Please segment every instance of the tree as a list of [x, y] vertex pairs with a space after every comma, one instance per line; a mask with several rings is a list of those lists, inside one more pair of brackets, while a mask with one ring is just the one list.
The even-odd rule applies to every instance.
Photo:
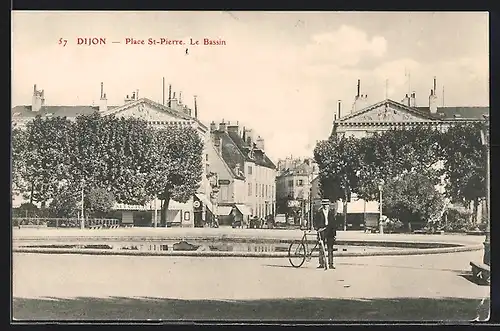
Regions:
[[328, 140], [318, 142], [314, 151], [314, 158], [318, 165], [320, 172], [320, 185], [322, 196], [331, 200], [335, 201], [341, 198], [345, 200], [346, 196], [349, 197], [350, 190], [358, 186], [359, 179], [357, 174], [360, 168], [360, 162], [358, 156], [357, 147], [358, 141], [354, 138], [348, 138], [332, 136]]
[[85, 203], [86, 209], [92, 216], [100, 217], [106, 214], [113, 208], [115, 201], [113, 194], [109, 191], [105, 189], [101, 188], [93, 189], [85, 196]]
[[413, 173], [407, 173], [402, 176], [389, 181], [385, 186], [383, 208], [384, 214], [391, 218], [395, 218], [406, 224], [410, 222], [426, 222], [440, 217], [444, 209], [444, 198], [435, 188], [433, 183], [425, 174]]
[[164, 201], [161, 213], [161, 224], [165, 225], [169, 203], [171, 199], [183, 203], [189, 200], [199, 187], [202, 176], [202, 165], [203, 143], [195, 128], [191, 127], [185, 127], [171, 126], [164, 129], [159, 129], [154, 131], [154, 141], [152, 149], [154, 152], [151, 156], [153, 163], [150, 163], [150, 170], [147, 175], [146, 186], [148, 195], [153, 197], [155, 196]]
[[80, 199], [80, 195], [78, 191], [73, 187], [69, 185], [62, 185], [58, 190], [54, 198], [49, 205], [49, 211], [52, 217], [63, 218], [67, 218], [76, 217], [78, 214]]
[[102, 188], [112, 193], [117, 202], [128, 204], [143, 204], [151, 198], [147, 193], [148, 178], [154, 163], [152, 155], [154, 151], [152, 130], [144, 120], [133, 118], [118, 118], [111, 116], [103, 117], [97, 112], [90, 115], [84, 115], [77, 118], [75, 127], [76, 147], [72, 157], [72, 182], [81, 189], [83, 184], [86, 195], [93, 189]]
[[444, 155], [444, 171], [446, 179], [446, 194], [455, 202], [460, 202], [464, 205], [468, 205], [473, 200], [475, 212], [477, 210], [480, 200], [486, 196], [485, 178], [486, 176], [486, 148], [481, 144], [480, 133], [482, 123], [475, 123], [473, 124], [461, 124], [450, 127], [447, 132], [443, 134], [441, 142]]
[[17, 218], [18, 217], [29, 217], [33, 218], [38, 217], [38, 214], [39, 210], [37, 206], [31, 203], [29, 203], [25, 202], [20, 205], [15, 213]]
[[19, 191], [23, 192], [27, 191], [28, 186], [25, 180], [24, 174], [26, 170], [25, 158], [26, 158], [27, 135], [25, 131], [18, 128], [14, 128], [11, 135], [12, 143], [11, 171], [12, 177], [11, 176], [12, 190], [15, 191]]
[[[27, 184], [29, 193], [30, 203], [35, 202], [41, 202], [43, 208], [48, 200], [54, 197], [60, 181], [66, 178], [69, 173], [70, 163], [70, 157], [73, 146], [71, 143], [73, 134], [71, 122], [65, 118], [60, 117], [44, 118], [37, 116], [33, 121], [28, 123], [25, 134], [16, 134], [19, 139], [14, 141], [14, 147], [15, 152], [13, 156], [23, 165], [17, 169], [23, 182]], [[19, 145], [23, 145], [22, 149]]]

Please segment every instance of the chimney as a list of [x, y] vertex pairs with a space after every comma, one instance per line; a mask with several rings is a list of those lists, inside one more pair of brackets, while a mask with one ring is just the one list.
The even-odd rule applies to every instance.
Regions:
[[407, 93], [403, 99], [402, 99], [401, 103], [407, 106], [410, 106], [410, 98], [408, 94]]
[[416, 107], [416, 93], [414, 92], [412, 92], [410, 96], [410, 107]]
[[230, 124], [230, 123], [228, 120], [227, 127], [228, 132], [232, 132], [238, 134], [239, 134], [239, 127], [238, 123], [236, 124]]
[[99, 112], [103, 112], [107, 111], [107, 100], [105, 92], [104, 94], [103, 84], [101, 81], [101, 95], [99, 103]]
[[217, 130], [217, 126], [215, 122], [213, 120], [210, 124], [210, 131], [211, 133]]
[[170, 105], [170, 108], [177, 111], [179, 110], [179, 105], [178, 101], [176, 97], [176, 92], [173, 92], [173, 96], [171, 100], [169, 101]]
[[100, 89], [100, 99], [102, 100], [104, 96], [103, 94], [104, 94], [103, 86], [103, 82], [101, 82]]
[[221, 137], [216, 135], [214, 138], [213, 143], [214, 146], [217, 152], [221, 155], [222, 153], [222, 146]]
[[162, 105], [165, 106], [165, 77], [162, 77]]
[[44, 93], [42, 89], [42, 91], [38, 91], [35, 83], [32, 99], [32, 111], [36, 112], [40, 111], [42, 106], [43, 106], [45, 100], [44, 99]]
[[225, 121], [224, 123], [224, 119], [223, 118], [219, 125], [219, 131], [226, 132], [227, 132], [227, 127]]
[[136, 92], [136, 99], [139, 100], [139, 89], [137, 89]]
[[434, 90], [431, 90], [429, 98], [429, 110], [431, 114], [436, 114], [437, 112], [437, 98], [434, 92]]
[[253, 142], [254, 142], [252, 129], [246, 129], [245, 132], [245, 142], [251, 147], [253, 146]]
[[136, 93], [134, 92], [133, 91], [131, 100], [136, 100]]
[[340, 119], [341, 117], [341, 109], [342, 101], [340, 100], [338, 100], [338, 111], [337, 118]]
[[171, 107], [171, 103], [172, 93], [171, 86], [172, 88], [171, 84], [169, 84], [168, 99], [168, 107]]
[[264, 139], [262, 137], [258, 136], [256, 140], [256, 148], [260, 149], [260, 150], [264, 151], [264, 147], [265, 147], [264, 143]]
[[197, 118], [198, 118], [197, 102], [197, 97], [198, 96], [194, 95], [194, 117]]
[[182, 91], [180, 91], [179, 94], [179, 104], [182, 104]]
[[366, 107], [367, 105], [367, 95], [361, 95], [360, 92], [360, 79], [358, 79], [357, 91], [357, 95], [355, 96], [355, 100], [352, 107], [351, 112], [352, 113], [353, 113], [362, 109]]

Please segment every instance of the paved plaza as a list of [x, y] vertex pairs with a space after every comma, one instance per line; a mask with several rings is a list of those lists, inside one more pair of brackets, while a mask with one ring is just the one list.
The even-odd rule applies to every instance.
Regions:
[[[14, 298], [13, 315], [14, 319], [137, 319], [270, 320], [356, 320], [360, 321], [381, 320], [429, 320], [468, 321], [476, 318], [481, 300], [489, 297], [489, 286], [479, 285], [469, 280], [469, 261], [481, 261], [483, 251], [413, 256], [337, 257], [337, 269], [326, 271], [315, 269], [318, 261], [314, 260], [298, 269], [290, 267], [287, 259], [169, 257], [154, 256], [144, 257], [37, 254], [15, 253], [13, 257], [13, 292]], [[481, 309], [486, 311], [489, 299]]]

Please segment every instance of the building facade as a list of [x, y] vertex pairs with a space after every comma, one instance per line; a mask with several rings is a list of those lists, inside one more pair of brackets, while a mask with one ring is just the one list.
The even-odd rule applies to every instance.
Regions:
[[269, 215], [273, 215], [275, 211], [275, 183], [276, 173], [274, 164], [265, 153], [264, 138], [254, 135], [253, 130], [223, 120], [218, 125], [213, 121], [210, 126], [211, 141], [213, 145], [208, 154], [209, 172], [217, 174], [218, 182], [217, 212], [221, 220], [227, 220], [240, 217], [246, 223], [251, 215], [263, 218]]
[[317, 165], [313, 159], [303, 159], [290, 157], [278, 161], [278, 174], [276, 178], [276, 190], [277, 212], [285, 214], [294, 217], [295, 221], [305, 220], [308, 217], [313, 179], [317, 176], [319, 171]]
[[[342, 112], [340, 101], [334, 116], [332, 135], [361, 138], [396, 128], [412, 128], [420, 126], [431, 126], [443, 131], [458, 123], [471, 123], [484, 121], [484, 115], [489, 115], [489, 106], [455, 107], [439, 107], [437, 94], [436, 79], [434, 77], [433, 87], [430, 91], [427, 106], [417, 106], [415, 92], [408, 94], [399, 102], [390, 99], [386, 99], [373, 104], [369, 104], [366, 95], [360, 94], [360, 83], [358, 79], [358, 88], [352, 108]], [[370, 206], [370, 212], [375, 212], [373, 202], [360, 202], [351, 196], [352, 204], [356, 202], [356, 207], [349, 208], [351, 203], [347, 203], [347, 210], [355, 210], [359, 213], [358, 207], [362, 204]], [[444, 185], [438, 185], [437, 190], [444, 192]], [[435, 167], [441, 167], [437, 163]], [[319, 195], [319, 184], [317, 189]]]
[[[211, 191], [211, 186], [208, 179], [207, 163], [210, 137], [210, 133], [207, 126], [198, 120], [198, 111], [195, 98], [193, 109], [184, 104], [180, 98], [176, 98], [175, 92], [168, 97], [166, 104], [159, 103], [146, 98], [140, 98], [138, 89], [125, 97], [122, 105], [108, 105], [103, 83], [101, 83], [100, 99], [98, 105], [84, 106], [49, 106], [45, 104], [45, 90], [38, 90], [35, 84], [31, 105], [24, 105], [12, 107], [12, 127], [23, 128], [28, 122], [33, 120], [38, 115], [43, 117], [58, 116], [74, 120], [77, 116], [98, 112], [103, 116], [129, 117], [140, 118], [147, 121], [152, 126], [158, 128], [167, 128], [171, 126], [189, 126], [195, 128], [204, 144], [204, 161], [202, 165], [204, 174], [197, 192], [187, 203], [170, 202], [167, 217], [167, 225], [195, 226], [195, 219], [204, 219], [211, 213], [212, 205], [208, 203], [204, 204], [203, 201], [208, 202]], [[143, 206], [116, 204], [115, 209], [123, 211], [123, 221], [130, 223], [134, 218], [133, 212], [144, 211], [152, 212], [161, 208], [160, 202], [156, 200]], [[196, 205], [203, 207], [196, 210]], [[151, 220], [155, 219], [154, 214]]]

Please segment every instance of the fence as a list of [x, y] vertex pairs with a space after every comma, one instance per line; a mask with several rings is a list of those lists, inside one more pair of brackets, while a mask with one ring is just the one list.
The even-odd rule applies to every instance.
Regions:
[[[19, 228], [24, 227], [33, 227], [40, 228], [44, 227], [57, 228], [80, 228], [82, 220], [77, 218], [35, 218], [17, 217], [13, 217], [12, 220], [12, 225]], [[86, 219], [84, 224], [85, 228], [116, 228], [121, 226], [120, 221], [121, 220], [115, 219], [95, 218], [97, 219]]]

